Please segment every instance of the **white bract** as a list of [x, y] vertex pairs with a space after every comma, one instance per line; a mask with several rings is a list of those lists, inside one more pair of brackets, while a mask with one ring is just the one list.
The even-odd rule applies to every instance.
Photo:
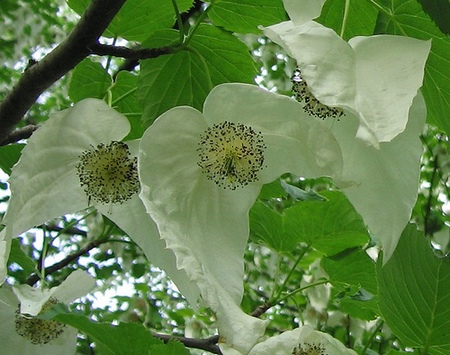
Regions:
[[[139, 185], [136, 160], [138, 141], [124, 143], [120, 141], [130, 132], [129, 120], [99, 99], [84, 99], [68, 109], [52, 114], [46, 122], [30, 137], [18, 163], [14, 166], [10, 179], [11, 196], [5, 218], [3, 222], [6, 226], [5, 246], [7, 241], [35, 226], [44, 223], [50, 219], [85, 209], [91, 205], [111, 220], [137, 243], [151, 262], [166, 271], [188, 298], [197, 299], [197, 294], [189, 283], [184, 272], [177, 270], [173, 253], [165, 248], [164, 242], [160, 238], [156, 225], [149, 217], [138, 195]], [[8, 257], [6, 247], [1, 261], [4, 266]]]
[[48, 289], [42, 289], [34, 288], [28, 285], [19, 285], [12, 288], [6, 285], [0, 287], [0, 319], [2, 326], [0, 334], [0, 341], [3, 355], [26, 354], [40, 354], [44, 355], [61, 354], [75, 354], [77, 343], [77, 329], [52, 320], [41, 320], [30, 317], [42, 313], [56, 303], [69, 303], [93, 290], [95, 283], [94, 279], [82, 270], [76, 270], [59, 286]]
[[265, 322], [244, 314], [239, 307], [243, 292], [243, 257], [249, 233], [248, 213], [255, 201], [263, 184], [271, 182], [284, 173], [288, 172], [307, 177], [330, 175], [339, 176], [342, 166], [340, 149], [330, 131], [320, 122], [310, 119], [296, 102], [289, 98], [268, 92], [251, 85], [241, 84], [223, 84], [214, 88], [206, 99], [202, 113], [191, 107], [176, 107], [161, 115], [145, 133], [141, 140], [139, 159], [139, 174], [142, 186], [141, 197], [149, 213], [158, 225], [161, 236], [176, 255], [178, 268], [185, 269], [189, 277], [199, 288], [204, 302], [216, 313], [221, 336], [234, 348], [244, 353], [250, 349], [264, 331]]
[[384, 263], [392, 255], [402, 231], [408, 222], [417, 197], [422, 146], [419, 138], [425, 122], [426, 112], [422, 97], [417, 94], [422, 84], [425, 64], [432, 43], [402, 36], [382, 35], [363, 37], [355, 37], [346, 42], [333, 31], [311, 20], [319, 15], [316, 7], [308, 14], [307, 0], [285, 0], [284, 5], [292, 20], [264, 28], [264, 34], [283, 47], [297, 62], [299, 72], [294, 79], [294, 93], [304, 106], [305, 111], [321, 119], [327, 116], [341, 117], [337, 120], [326, 118], [342, 150], [344, 165], [342, 180], [335, 179], [336, 184], [341, 187], [350, 201], [361, 215], [376, 240], [380, 242], [384, 253]]
[[[299, 328], [289, 331], [284, 332], [279, 335], [271, 337], [255, 345], [247, 355], [303, 355], [307, 354], [350, 355], [358, 354], [353, 350], [346, 348], [341, 342], [334, 338], [329, 334], [314, 330], [312, 327], [306, 325]], [[243, 355], [232, 348], [231, 349], [225, 345], [221, 345], [221, 349], [224, 355]]]
[[341, 108], [356, 115], [360, 121], [355, 135], [368, 144], [378, 147], [379, 143], [390, 141], [404, 130], [408, 121], [408, 114], [413, 100], [422, 84], [425, 64], [430, 50], [431, 41], [422, 41], [408, 37], [388, 35], [362, 36], [352, 38], [347, 42], [332, 30], [311, 20], [319, 15], [317, 8], [323, 4], [319, 0], [312, 9], [309, 5], [310, 0], [285, 0], [284, 3], [291, 20], [267, 27], [263, 31], [270, 39], [284, 48], [289, 55], [296, 60], [302, 78], [315, 98], [323, 105]]

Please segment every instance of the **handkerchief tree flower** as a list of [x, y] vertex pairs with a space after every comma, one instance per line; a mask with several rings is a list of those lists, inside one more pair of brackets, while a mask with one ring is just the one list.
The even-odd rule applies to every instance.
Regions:
[[[347, 348], [338, 340], [326, 333], [314, 330], [311, 326], [306, 325], [299, 328], [284, 332], [276, 336], [271, 337], [255, 345], [247, 355], [283, 355], [287, 354], [298, 355], [329, 354], [352, 355], [357, 355], [355, 351]], [[233, 349], [231, 349], [226, 346], [222, 346], [222, 351], [224, 355], [241, 355]]]
[[186, 271], [190, 280], [196, 283], [206, 304], [216, 313], [220, 333], [227, 343], [245, 354], [262, 334], [265, 328], [265, 322], [244, 314], [239, 308], [243, 293], [243, 257], [249, 233], [248, 213], [255, 201], [263, 184], [271, 182], [284, 173], [289, 172], [307, 177], [329, 175], [340, 176], [342, 165], [340, 149], [330, 131], [320, 122], [310, 119], [295, 101], [287, 97], [271, 93], [252, 85], [240, 84], [223, 84], [214, 88], [206, 99], [202, 113], [191, 107], [176, 107], [161, 115], [144, 134], [141, 140], [138, 163], [142, 189], [140, 195], [149, 213], [158, 225], [161, 236], [176, 255], [178, 267]]
[[53, 218], [66, 214], [74, 213], [92, 206], [111, 220], [133, 239], [142, 249], [150, 261], [165, 271], [183, 291], [186, 297], [195, 300], [197, 295], [192, 286], [187, 284], [184, 272], [177, 271], [173, 253], [165, 249], [165, 245], [160, 239], [156, 225], [149, 217], [138, 195], [140, 186], [137, 174], [137, 153], [138, 141], [124, 142], [120, 141], [129, 133], [130, 127], [128, 119], [110, 107], [103, 101], [96, 99], [84, 99], [68, 109], [55, 113], [30, 137], [18, 163], [14, 166], [10, 179], [11, 197], [6, 215], [3, 222], [6, 226], [4, 240], [5, 248], [1, 261], [4, 265], [8, 257], [7, 241], [22, 233]]
[[19, 285], [11, 287], [4, 284], [0, 290], [0, 319], [2, 323], [2, 330], [0, 334], [0, 339], [2, 346], [2, 353], [6, 355], [13, 354], [71, 354], [76, 352], [78, 330], [59, 322], [52, 320], [44, 320], [32, 317], [42, 314], [57, 303], [69, 303], [93, 290], [95, 283], [94, 279], [83, 270], [75, 270], [59, 286], [48, 289], [36, 288], [26, 285]]
[[285, 0], [284, 3], [291, 20], [264, 28], [264, 34], [283, 48], [287, 54], [296, 60], [299, 71], [298, 82], [308, 87], [304, 90], [305, 109], [321, 117], [334, 113], [328, 108], [336, 108], [356, 115], [360, 121], [356, 136], [369, 144], [377, 147], [380, 142], [388, 142], [404, 130], [408, 121], [408, 114], [412, 101], [423, 82], [424, 66], [430, 50], [431, 42], [418, 40], [408, 37], [388, 35], [360, 36], [352, 38], [347, 42], [331, 29], [311, 20], [319, 15], [317, 11], [320, 1], [308, 13], [308, 7], [303, 6], [310, 1], [303, 0], [297, 1]]
[[320, 1], [309, 8], [309, 1], [284, 0], [284, 4], [291, 20], [264, 28], [264, 34], [284, 48], [287, 54], [296, 60], [298, 69], [292, 78], [294, 96], [313, 118], [331, 120], [330, 125], [343, 150], [344, 172], [342, 181], [335, 180], [361, 215], [376, 239], [382, 244], [385, 262], [392, 255], [402, 231], [410, 218], [412, 209], [416, 200], [419, 181], [419, 165], [422, 149], [419, 137], [422, 131], [426, 115], [422, 98], [415, 99], [416, 108], [412, 108], [413, 101], [422, 84], [426, 59], [430, 50], [431, 42], [418, 40], [408, 37], [385, 35], [352, 38], [347, 42], [332, 30], [311, 20], [319, 15]]

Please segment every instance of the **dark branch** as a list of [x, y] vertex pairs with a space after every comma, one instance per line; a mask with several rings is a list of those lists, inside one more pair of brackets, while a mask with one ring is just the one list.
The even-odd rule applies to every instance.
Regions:
[[[56, 263], [46, 268], [45, 269], [45, 275], [51, 274], [61, 269], [71, 263], [75, 261], [81, 256], [88, 253], [91, 250], [108, 241], [107, 239], [103, 239], [99, 240], [96, 240], [88, 244], [76, 252], [70, 254], [65, 258], [59, 262]], [[31, 286], [35, 284], [39, 280], [39, 276], [36, 274], [31, 274], [26, 283]]]
[[39, 62], [31, 66], [25, 71], [17, 84], [4, 99], [0, 106], [0, 142], [4, 141], [15, 126], [43, 92], [91, 53], [89, 47], [96, 43], [98, 39], [123, 5], [126, 0], [93, 0], [74, 29], [65, 40]]
[[28, 125], [16, 130], [15, 130], [8, 134], [4, 141], [0, 143], [0, 147], [1, 146], [20, 141], [20, 140], [29, 138], [38, 127], [37, 125]]
[[143, 48], [133, 49], [121, 46], [116, 46], [96, 43], [90, 46], [90, 54], [101, 55], [99, 56], [107, 55], [124, 58], [132, 60], [136, 60], [145, 59], [155, 58], [162, 55], [172, 53], [173, 51], [172, 47], [149, 48]]
[[219, 334], [205, 339], [197, 339], [191, 338], [179, 337], [163, 334], [153, 333], [153, 336], [162, 340], [167, 343], [170, 340], [177, 340], [187, 347], [199, 349], [211, 352], [211, 353], [216, 354], [222, 355], [222, 352], [217, 344], [219, 340]]
[[267, 302], [262, 305], [258, 306], [252, 313], [249, 314], [252, 316], [258, 318], [263, 314], [269, 309], [273, 306], [269, 303]]

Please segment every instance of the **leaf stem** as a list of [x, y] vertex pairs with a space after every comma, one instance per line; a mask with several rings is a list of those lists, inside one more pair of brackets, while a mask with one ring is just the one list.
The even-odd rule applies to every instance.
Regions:
[[344, 34], [345, 32], [348, 19], [348, 16], [350, 4], [350, 0], [345, 0], [344, 13], [343, 17], [341, 30], [340, 33], [340, 37], [343, 38], [344, 38]]
[[360, 352], [360, 355], [362, 355], [366, 354], [366, 351], [370, 345], [373, 341], [376, 335], [380, 330], [384, 323], [385, 322], [381, 319], [380, 318], [377, 325], [367, 341], [364, 347]]
[[309, 288], [324, 284], [329, 283], [329, 281], [328, 279], [324, 279], [324, 280], [319, 281], [309, 284], [306, 286], [298, 288], [282, 297], [277, 300], [277, 303], [279, 303], [291, 297], [297, 293], [301, 292]]
[[185, 33], [185, 29], [178, 6], [176, 0], [172, 0], [172, 4], [175, 12], [177, 23], [180, 35], [180, 44], [182, 44], [184, 40]]
[[190, 29], [186, 37], [185, 37], [181, 47], [186, 48], [193, 36], [196, 31], [202, 22], [206, 17], [210, 9], [211, 9], [215, 2], [215, 0], [212, 0], [209, 5], [200, 15], [194, 24]]
[[300, 251], [300, 255], [297, 258], [293, 266], [286, 277], [283, 283], [276, 294], [275, 297], [271, 297], [271, 298], [268, 303], [273, 304], [278, 303], [279, 299], [289, 280], [293, 274], [303, 257], [306, 253], [309, 248], [309, 246], [307, 246]]

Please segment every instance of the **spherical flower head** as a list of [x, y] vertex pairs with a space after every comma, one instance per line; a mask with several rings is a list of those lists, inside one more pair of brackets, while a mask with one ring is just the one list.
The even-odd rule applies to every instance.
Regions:
[[292, 89], [295, 99], [300, 102], [304, 103], [303, 110], [304, 108], [305, 112], [312, 116], [323, 119], [328, 118], [338, 118], [344, 115], [342, 108], [336, 107], [331, 107], [323, 104], [313, 95], [306, 82], [302, 77], [300, 70], [296, 70], [292, 78], [292, 82], [293, 84]]
[[190, 281], [199, 286], [203, 302], [216, 313], [220, 333], [226, 342], [245, 353], [264, 331], [265, 322], [244, 314], [239, 307], [243, 292], [243, 258], [249, 233], [248, 213], [255, 201], [263, 184], [271, 182], [284, 173], [289, 172], [307, 177], [340, 174], [341, 160], [339, 148], [329, 130], [320, 122], [309, 119], [298, 104], [290, 98], [265, 91], [255, 86], [244, 84], [222, 84], [213, 89], [206, 99], [202, 113], [190, 107], [176, 107], [163, 114], [147, 129], [141, 140], [138, 167], [142, 187], [140, 196], [151, 216], [157, 224], [162, 238], [176, 255], [178, 268], [185, 270]]
[[214, 181], [218, 186], [234, 190], [239, 187], [243, 187], [258, 180], [258, 172], [263, 168], [265, 144], [261, 133], [256, 132], [250, 127], [242, 124], [225, 121], [207, 128], [201, 136], [198, 149], [200, 157], [198, 164], [208, 179]]
[[80, 162], [76, 165], [77, 173], [80, 179], [80, 183], [89, 199], [103, 204], [114, 203], [122, 203], [130, 198], [138, 192], [140, 186], [137, 171], [137, 157], [131, 158], [129, 148], [125, 143], [114, 141], [109, 144], [99, 143], [95, 149], [84, 151], [80, 157]]
[[[17, 333], [27, 339], [33, 344], [46, 344], [60, 336], [64, 332], [66, 325], [57, 321], [51, 320], [44, 320], [20, 314], [18, 309], [15, 316], [15, 329]], [[56, 298], [51, 297], [44, 305], [38, 315], [40, 315], [59, 302]]]

